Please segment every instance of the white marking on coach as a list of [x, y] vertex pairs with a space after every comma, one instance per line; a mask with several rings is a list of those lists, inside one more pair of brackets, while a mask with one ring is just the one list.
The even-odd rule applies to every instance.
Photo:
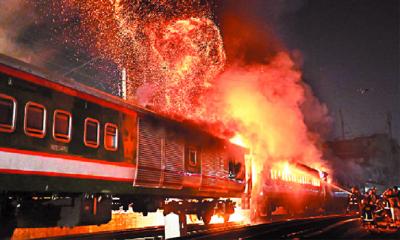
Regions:
[[118, 166], [106, 163], [90, 162], [66, 159], [55, 157], [41, 156], [19, 153], [15, 153], [0, 151], [0, 169], [39, 172], [66, 174], [74, 174], [85, 175], [89, 177], [110, 178], [133, 180], [134, 167], [124, 166]]

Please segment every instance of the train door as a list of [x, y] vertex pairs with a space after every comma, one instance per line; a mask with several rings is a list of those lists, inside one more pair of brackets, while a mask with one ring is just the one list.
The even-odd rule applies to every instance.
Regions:
[[200, 190], [204, 191], [223, 192], [227, 191], [226, 181], [228, 178], [228, 173], [227, 160], [223, 150], [215, 147], [211, 148], [203, 150], [201, 156], [202, 156], [201, 171], [202, 178]]
[[134, 186], [161, 188], [180, 189], [183, 187], [184, 157], [184, 147], [183, 143], [176, 135], [168, 133], [168, 129], [159, 120], [142, 117], [138, 121], [138, 138], [137, 151], [136, 172], [134, 182]]
[[165, 137], [163, 142], [162, 140], [163, 148], [162, 146], [163, 151], [164, 159], [163, 163], [164, 165], [161, 185], [166, 188], [175, 189], [183, 189], [184, 165], [184, 143], [176, 134], [167, 132]]
[[163, 131], [157, 126], [156, 122], [143, 118], [138, 118], [138, 140], [137, 151], [136, 172], [133, 185], [135, 186], [150, 187], [159, 187], [162, 179], [162, 168], [164, 168], [162, 151]]

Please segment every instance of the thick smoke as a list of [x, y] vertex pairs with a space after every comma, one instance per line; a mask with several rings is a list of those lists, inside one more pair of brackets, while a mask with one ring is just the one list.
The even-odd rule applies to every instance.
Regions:
[[[247, 144], [252, 148], [254, 154], [253, 165], [253, 194], [257, 196], [270, 173], [269, 168], [280, 168], [283, 163], [300, 162], [321, 170], [329, 170], [329, 163], [323, 159], [322, 148], [323, 137], [329, 133], [332, 121], [329, 116], [327, 107], [315, 97], [310, 87], [303, 81], [301, 69], [303, 59], [299, 50], [289, 51], [280, 40], [271, 25], [259, 21], [245, 5], [239, 6], [235, 3], [235, 7], [225, 7], [221, 21], [221, 26], [227, 58], [227, 64], [224, 71], [217, 80], [217, 86], [223, 97], [222, 121], [230, 119], [230, 123], [225, 124], [242, 136]], [[257, 208], [257, 202], [253, 202], [252, 207]], [[281, 12], [285, 11], [285, 5], [282, 5]], [[275, 15], [274, 21], [278, 21], [279, 16]]]
[[[260, 23], [250, 12], [246, 12], [246, 6], [238, 7], [236, 3], [234, 6], [225, 8], [221, 21], [221, 26], [228, 64], [222, 76], [226, 76], [228, 72], [240, 71], [219, 82], [235, 82], [228, 79], [242, 80], [243, 86], [253, 85], [249, 92], [255, 96], [259, 94], [263, 99], [254, 100], [257, 109], [252, 117], [254, 122], [261, 122], [271, 128], [264, 137], [273, 136], [275, 131], [282, 135], [282, 142], [278, 145], [279, 151], [284, 152], [286, 148], [298, 147], [302, 148], [303, 143], [308, 143], [316, 148], [311, 152], [319, 152], [318, 143], [329, 131], [331, 122], [326, 105], [322, 104], [313, 94], [311, 89], [302, 79], [301, 70], [302, 60], [301, 53], [297, 50], [290, 52], [276, 36], [273, 29], [265, 23]], [[268, 119], [258, 120], [257, 116], [267, 115], [271, 115]], [[281, 112], [271, 109], [261, 109], [267, 106], [273, 106]], [[302, 161], [315, 161], [315, 158], [303, 158]], [[291, 157], [297, 157], [302, 154], [292, 152]], [[286, 11], [285, 4], [280, 7], [280, 12]], [[284, 134], [286, 129], [291, 129], [292, 134]], [[297, 142], [289, 143], [292, 135]], [[285, 120], [292, 118], [289, 124], [285, 124]], [[286, 109], [294, 110], [289, 113], [284, 113]], [[298, 130], [294, 131], [290, 125], [291, 124]], [[289, 140], [285, 145], [284, 139]], [[314, 156], [321, 156], [320, 152]], [[238, 95], [238, 99], [243, 99]], [[241, 16], [240, 20], [237, 16]]]
[[310, 88], [302, 81], [301, 64], [301, 53], [287, 50], [269, 25], [260, 23], [245, 6], [223, 9], [218, 25], [213, 21], [209, 3], [205, 1], [194, 1], [190, 3], [183, 1], [138, 1], [133, 3], [121, 0], [107, 1], [77, 0], [65, 0], [70, 8], [80, 13], [81, 28], [86, 35], [82, 35], [81, 39], [97, 50], [102, 56], [114, 60], [121, 68], [127, 68], [130, 84], [135, 90], [130, 92], [129, 97], [145, 104], [151, 104], [154, 109], [171, 117], [206, 123], [214, 134], [232, 137], [224, 134], [233, 132], [241, 136], [256, 156], [257, 175], [262, 173], [265, 166], [284, 161], [289, 162], [295, 161], [305, 163], [318, 168], [326, 168], [326, 163], [322, 158], [320, 146], [321, 136], [325, 135], [330, 123], [327, 108], [314, 97]]
[[[278, 38], [272, 28], [251, 17], [251, 13], [237, 8], [224, 10], [218, 25], [213, 21], [209, 3], [205, 1], [151, 1], [103, 0], [64, 0], [66, 8], [79, 13], [80, 33], [75, 41], [81, 44], [85, 43], [103, 57], [110, 59], [121, 68], [127, 68], [130, 85], [135, 89], [130, 92], [130, 97], [135, 100], [139, 99], [144, 104], [151, 103], [157, 111], [175, 118], [207, 123], [210, 131], [217, 135], [224, 135], [229, 138], [233, 136], [232, 132], [242, 137], [246, 145], [252, 148], [254, 155], [255, 176], [254, 189], [262, 185], [266, 176], [263, 171], [266, 166], [272, 166], [276, 163], [297, 161], [323, 170], [328, 167], [323, 159], [320, 145], [321, 137], [327, 134], [331, 121], [326, 107], [313, 94], [311, 88], [303, 82], [301, 70], [301, 54], [297, 51], [290, 52]], [[21, 10], [22, 1], [14, 1], [16, 8]], [[15, 27], [19, 32], [30, 25], [28, 24]], [[15, 42], [18, 32], [8, 38]]]
[[261, 27], [256, 21], [252, 21], [252, 18], [238, 16], [235, 12], [228, 12], [223, 13], [221, 20], [221, 32], [223, 36], [224, 47], [227, 57], [228, 63], [234, 64], [237, 63], [248, 65], [255, 64], [265, 64], [274, 56], [279, 52], [283, 50], [283, 46], [273, 33], [271, 28], [267, 26]]
[[320, 100], [314, 95], [312, 90], [310, 86], [303, 82], [302, 84], [304, 89], [305, 100], [301, 106], [301, 110], [304, 116], [304, 121], [310, 131], [317, 134], [322, 137], [327, 137], [330, 133], [333, 121], [329, 114], [329, 111], [326, 104], [320, 102]]
[[26, 62], [34, 62], [39, 65], [42, 59], [50, 54], [50, 51], [39, 46], [33, 41], [36, 39], [27, 39], [24, 33], [28, 32], [30, 27], [38, 23], [39, 19], [36, 13], [33, 1], [21, 0], [2, 0], [0, 3], [0, 53], [8, 55], [17, 58]]
[[[254, 64], [263, 64], [267, 65], [278, 53], [286, 52], [294, 63], [294, 67], [301, 73], [301, 69], [304, 60], [301, 51], [296, 49], [292, 50], [286, 49], [284, 44], [278, 36], [286, 31], [282, 29], [284, 17], [288, 14], [298, 11], [304, 4], [303, 0], [290, 0], [272, 1], [274, 0], [257, 1], [249, 5], [247, 1], [236, 1], [226, 0], [219, 10], [221, 17], [220, 22], [228, 64], [250, 66]], [[313, 94], [311, 87], [301, 79], [301, 84], [304, 90], [304, 100], [301, 105], [305, 123], [310, 131], [322, 136], [327, 136], [331, 129], [332, 119], [329, 115], [328, 110], [326, 105], [320, 102], [318, 98]]]
[[0, 13], [0, 51], [1, 53], [19, 58], [29, 62], [32, 56], [32, 52], [27, 48], [21, 44], [17, 43], [17, 39], [20, 33], [24, 31], [32, 22], [20, 16], [26, 16], [29, 12], [30, 7], [29, 7], [27, 2], [23, 0], [19, 0], [7, 1], [3, 0], [1, 4]]

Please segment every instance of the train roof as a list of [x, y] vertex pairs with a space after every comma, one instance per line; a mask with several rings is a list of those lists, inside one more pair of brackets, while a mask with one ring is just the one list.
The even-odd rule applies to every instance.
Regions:
[[79, 92], [85, 93], [90, 95], [107, 101], [127, 108], [139, 112], [148, 114], [157, 115], [156, 113], [150, 110], [126, 101], [116, 96], [107, 93], [93, 87], [88, 86], [82, 83], [77, 82], [74, 79], [68, 78], [44, 69], [38, 67], [19, 60], [3, 54], [0, 54], [0, 64], [2, 64], [13, 68], [36, 76], [47, 80], [61, 85], [65, 87], [73, 89]]
[[[0, 53], [0, 64], [7, 66], [12, 68], [35, 76], [60, 85], [74, 90], [83, 93], [90, 95], [94, 97], [122, 107], [139, 113], [144, 115], [153, 117], [174, 124], [179, 124], [191, 129], [198, 131], [224, 141], [228, 141], [209, 132], [203, 129], [197, 124], [191, 122], [185, 121], [179, 121], [175, 119], [169, 118], [156, 112], [133, 103], [116, 96], [78, 82], [73, 79], [65, 77], [55, 73], [11, 57]], [[243, 147], [230, 143], [231, 144], [243, 148]]]

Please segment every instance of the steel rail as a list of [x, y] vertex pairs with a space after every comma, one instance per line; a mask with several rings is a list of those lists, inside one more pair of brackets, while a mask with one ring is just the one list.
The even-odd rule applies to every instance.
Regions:
[[[131, 229], [111, 231], [105, 231], [93, 233], [76, 234], [70, 235], [53, 237], [41, 238], [35, 240], [42, 240], [46, 239], [53, 240], [64, 240], [87, 239], [118, 239], [137, 238], [141, 238], [152, 237], [156, 239], [164, 239], [164, 226], [157, 226], [155, 227], [149, 227], [137, 229]], [[226, 230], [229, 228], [240, 226], [236, 223], [233, 222], [225, 224], [220, 223], [207, 225], [195, 224], [188, 224], [188, 235], [193, 235], [202, 233], [206, 233], [212, 230]]]
[[294, 219], [262, 224], [247, 226], [243, 226], [226, 230], [218, 231], [214, 231], [206, 233], [192, 235], [179, 239], [251, 239], [282, 238], [287, 238], [289, 234], [294, 232], [298, 233], [302, 229], [313, 229], [310, 231], [316, 231], [318, 227], [320, 229], [335, 223], [336, 222], [352, 218], [352, 216], [334, 215], [336, 216], [314, 217], [310, 218]]
[[[188, 225], [188, 235], [178, 239], [264, 239], [265, 237], [274, 238], [295, 238], [299, 236], [312, 236], [320, 234], [331, 229], [330, 226], [334, 226], [340, 222], [355, 218], [354, 216], [334, 215], [329, 216], [317, 217], [312, 217], [297, 219], [292, 219], [253, 225], [245, 225], [236, 223], [204, 225], [196, 224], [192, 224]], [[114, 231], [110, 231], [94, 233], [76, 234], [72, 235], [47, 238], [45, 239], [56, 240], [85, 239], [122, 239], [143, 238], [164, 239], [164, 226], [161, 226], [138, 229], [131, 229]]]

